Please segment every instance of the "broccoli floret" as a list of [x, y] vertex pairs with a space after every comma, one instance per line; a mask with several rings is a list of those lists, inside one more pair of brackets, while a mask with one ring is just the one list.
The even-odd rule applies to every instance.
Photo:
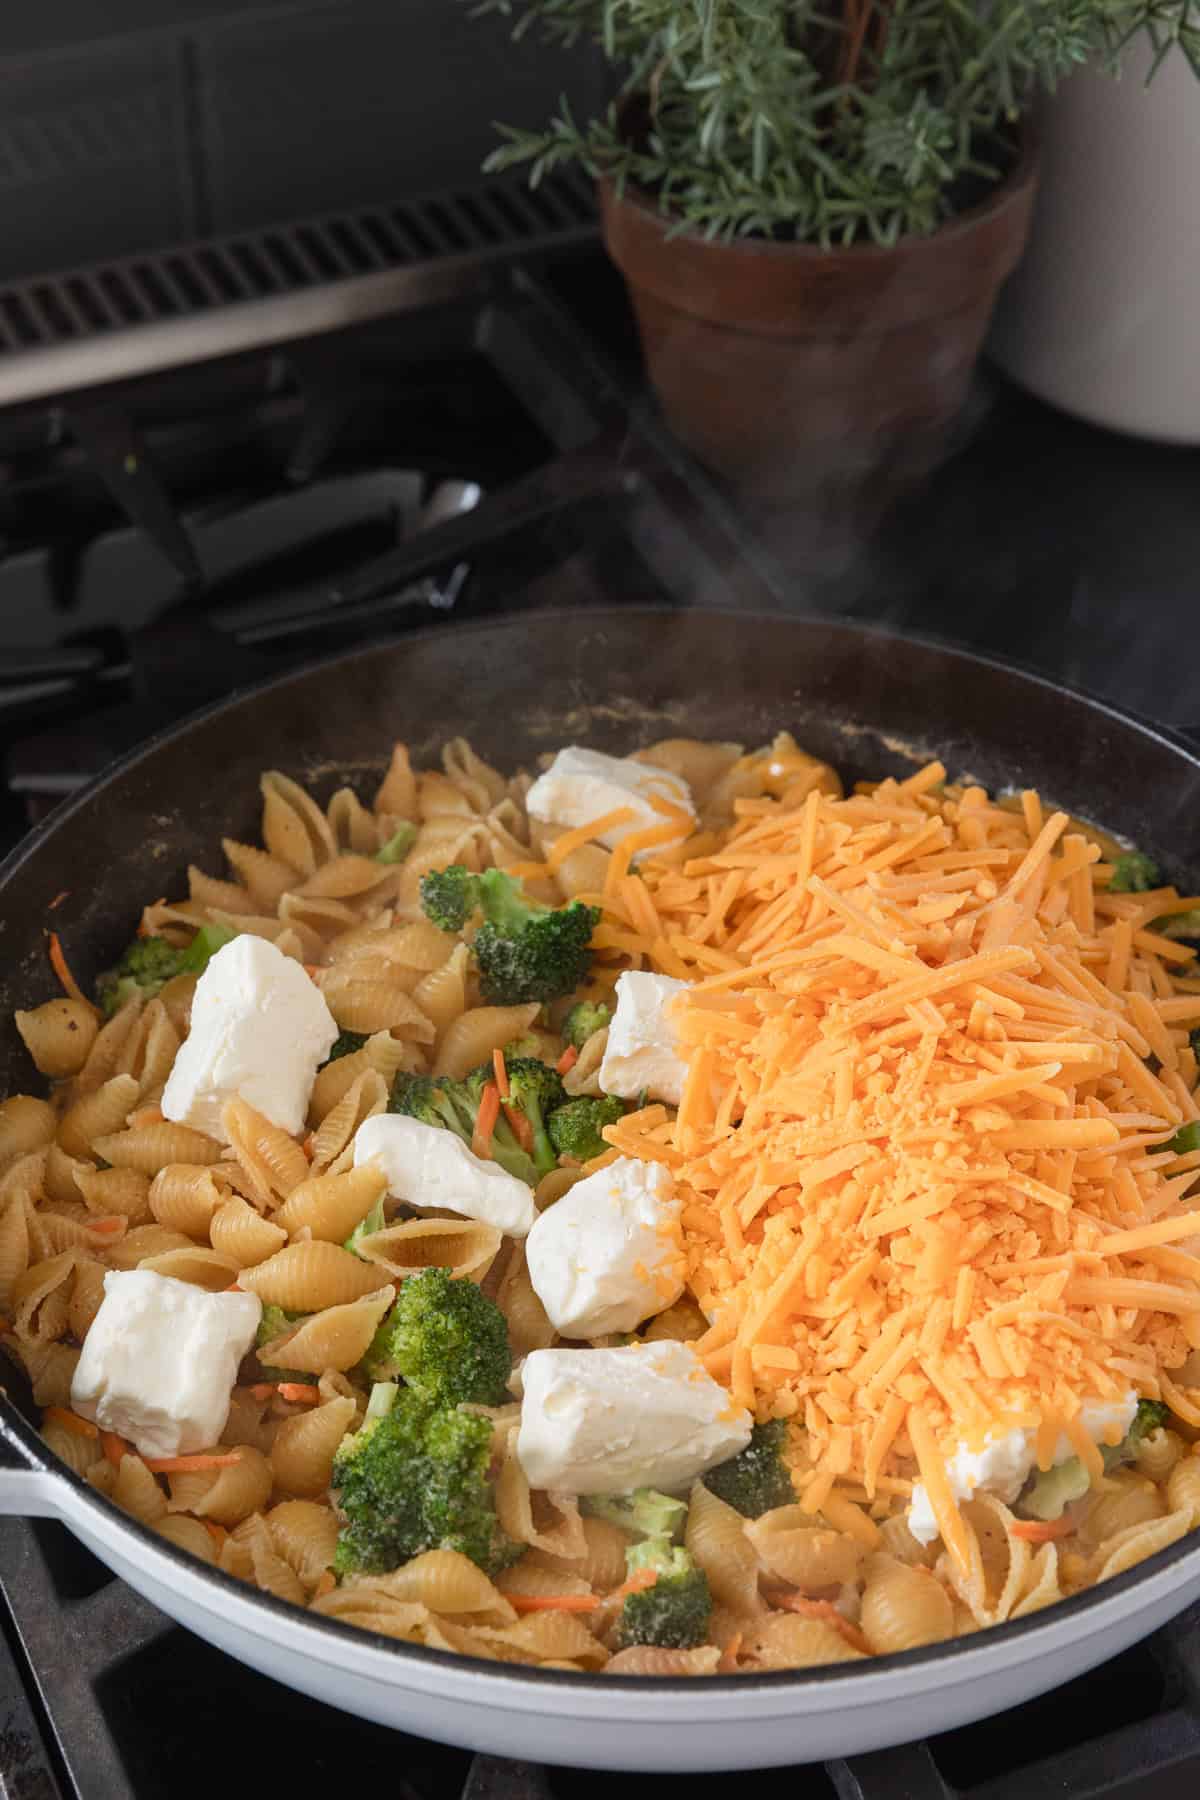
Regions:
[[1171, 1150], [1175, 1156], [1183, 1156], [1200, 1149], [1200, 1121], [1193, 1120], [1182, 1125], [1172, 1136], [1156, 1147], [1158, 1151]]
[[531, 912], [527, 921], [518, 929], [506, 930], [485, 921], [471, 945], [480, 973], [482, 998], [490, 1004], [517, 1005], [532, 1001], [547, 1002], [572, 991], [586, 978], [591, 963], [590, 939], [600, 916], [599, 910], [574, 901], [562, 909]]
[[626, 1531], [648, 1538], [671, 1540], [681, 1532], [687, 1513], [687, 1503], [650, 1488], [642, 1488], [627, 1494], [586, 1496], [581, 1499], [581, 1509], [587, 1515], [605, 1519]]
[[256, 1334], [255, 1344], [258, 1349], [282, 1336], [299, 1315], [289, 1313], [279, 1306], [273, 1304], [264, 1306]]
[[404, 820], [390, 839], [376, 852], [375, 859], [384, 864], [395, 864], [403, 861], [412, 848], [417, 836], [417, 825]]
[[448, 932], [459, 932], [478, 904], [478, 878], [463, 866], [455, 864], [440, 870], [430, 870], [420, 880], [420, 899], [425, 914], [438, 928]]
[[755, 1425], [749, 1445], [736, 1456], [710, 1470], [703, 1478], [706, 1487], [745, 1517], [756, 1518], [768, 1510], [795, 1502], [796, 1494], [784, 1456], [788, 1439], [788, 1429], [785, 1420], [777, 1419]]
[[111, 1017], [132, 998], [151, 998], [168, 981], [179, 973], [182, 952], [162, 937], [148, 936], [131, 944], [114, 968], [99, 977], [96, 990], [97, 1000], [105, 1017]]
[[471, 946], [480, 973], [482, 998], [490, 1004], [508, 1005], [550, 1001], [572, 992], [586, 977], [590, 963], [589, 941], [601, 913], [577, 901], [554, 910], [527, 897], [519, 880], [494, 867], [475, 877], [460, 864], [424, 875], [420, 887], [422, 905], [429, 920], [444, 930], [460, 930], [473, 911], [481, 910], [484, 917]]
[[514, 1054], [510, 1057], [506, 1051], [505, 1065], [511, 1089], [515, 1097], [518, 1088], [546, 1115], [565, 1103], [566, 1095], [561, 1076], [553, 1066], [538, 1057]]
[[447, 1077], [438, 1078], [401, 1072], [394, 1078], [389, 1097], [388, 1111], [413, 1117], [426, 1124], [451, 1130], [466, 1142], [470, 1142], [478, 1100], [473, 1102], [463, 1083], [454, 1081]]
[[585, 1162], [601, 1154], [609, 1148], [601, 1134], [603, 1127], [615, 1123], [624, 1116], [624, 1103], [614, 1095], [600, 1098], [582, 1097], [568, 1102], [554, 1112], [548, 1122], [549, 1138], [556, 1152]]
[[1059, 1519], [1067, 1506], [1087, 1495], [1090, 1487], [1090, 1475], [1079, 1457], [1073, 1457], [1044, 1471], [1036, 1471], [1029, 1486], [1016, 1503], [1019, 1515], [1043, 1521]]
[[[493, 1074], [489, 1068], [474, 1071], [462, 1082], [419, 1075], [399, 1074], [394, 1080], [389, 1098], [389, 1111], [415, 1117], [424, 1123], [450, 1129], [470, 1148], [484, 1087]], [[532, 1186], [537, 1185], [538, 1173], [532, 1160], [518, 1143], [506, 1121], [502, 1118], [496, 1122], [491, 1139], [491, 1157], [508, 1173]]]
[[[518, 1139], [502, 1111], [493, 1128], [490, 1146], [491, 1158], [513, 1176], [535, 1186], [540, 1177], [533, 1160]], [[494, 1071], [490, 1063], [471, 1070], [461, 1085], [464, 1091], [461, 1103], [466, 1109], [469, 1120], [466, 1140], [470, 1143], [476, 1118], [486, 1087], [494, 1081]]]
[[521, 1554], [498, 1526], [488, 1472], [492, 1454], [493, 1423], [487, 1417], [437, 1405], [424, 1394], [383, 1383], [373, 1391], [367, 1416], [359, 1431], [343, 1439], [334, 1460], [331, 1484], [343, 1523], [333, 1564], [336, 1574], [387, 1572], [429, 1548], [452, 1549], [464, 1554], [489, 1574], [495, 1574]]
[[539, 1176], [533, 1161], [517, 1141], [506, 1121], [501, 1117], [494, 1128], [491, 1143], [491, 1158], [509, 1174], [531, 1186], [536, 1186]]
[[1160, 875], [1158, 865], [1148, 856], [1138, 851], [1130, 851], [1117, 857], [1109, 890], [1113, 892], [1142, 892], [1150, 890], [1159, 885]]
[[232, 941], [236, 934], [233, 930], [218, 924], [208, 924], [201, 926], [182, 954], [179, 972], [183, 974], [202, 973], [215, 953]]
[[367, 1043], [367, 1034], [344, 1029], [336, 1038], [327, 1058], [326, 1064], [355, 1053]]
[[512, 1040], [503, 1047], [506, 1065], [519, 1058], [533, 1058], [540, 1061], [544, 1041], [530, 1032]]
[[[1058, 1519], [1067, 1506], [1087, 1494], [1091, 1485], [1088, 1471], [1079, 1457], [1072, 1457], [1046, 1471], [1035, 1471], [1026, 1490], [1017, 1503], [1017, 1510], [1024, 1516], [1046, 1521]], [[1160, 1402], [1140, 1400], [1128, 1434], [1115, 1446], [1100, 1445], [1100, 1450], [1106, 1473], [1134, 1460], [1140, 1442], [1156, 1430], [1168, 1426], [1170, 1419], [1169, 1409]]]
[[432, 1077], [400, 1071], [394, 1078], [389, 1094], [388, 1112], [415, 1117], [428, 1124], [445, 1126], [447, 1121], [438, 1109]]
[[344, 1243], [344, 1248], [356, 1255], [361, 1255], [359, 1245], [364, 1238], [383, 1230], [386, 1223], [386, 1195], [380, 1197], [365, 1217], [355, 1227]]
[[157, 935], [133, 940], [113, 969], [101, 975], [97, 983], [97, 1000], [105, 1017], [111, 1017], [132, 998], [148, 1000], [156, 995], [167, 982], [182, 974], [202, 973], [213, 954], [236, 935], [222, 925], [201, 926], [187, 947], [180, 949]]
[[547, 1131], [546, 1119], [567, 1100], [562, 1079], [554, 1068], [539, 1059], [528, 1057], [517, 1057], [506, 1063], [510, 1092], [510, 1104], [524, 1114], [532, 1131], [534, 1165], [540, 1177], [557, 1166], [557, 1152]]
[[575, 1004], [567, 1014], [562, 1027], [562, 1035], [567, 1042], [579, 1051], [591, 1036], [608, 1025], [612, 1016], [609, 1007], [601, 1003], [583, 1001]]
[[1151, 929], [1160, 935], [1176, 940], [1193, 940], [1200, 939], [1200, 908], [1194, 908], [1182, 913], [1167, 915], [1153, 921]]
[[626, 1561], [630, 1576], [649, 1568], [657, 1574], [655, 1585], [627, 1595], [615, 1626], [618, 1646], [647, 1645], [683, 1649], [702, 1644], [707, 1634], [712, 1602], [707, 1577], [686, 1549], [671, 1544], [667, 1538], [651, 1538], [627, 1550]]
[[488, 1406], [500, 1405], [510, 1398], [507, 1385], [512, 1366], [506, 1319], [500, 1309], [469, 1279], [454, 1279], [447, 1268], [429, 1267], [414, 1273], [403, 1282], [397, 1299], [378, 1330], [364, 1360], [364, 1370], [374, 1381], [400, 1378], [433, 1401], [449, 1406], [466, 1402]]
[[1118, 1449], [1128, 1449], [1131, 1454], [1141, 1441], [1157, 1430], [1168, 1428], [1171, 1417], [1170, 1410], [1164, 1403], [1142, 1399], [1138, 1404], [1136, 1413], [1128, 1435]]
[[[264, 1347], [287, 1333], [291, 1327], [308, 1315], [291, 1313], [276, 1305], [264, 1306], [256, 1334], [255, 1346], [256, 1352], [261, 1352]], [[317, 1371], [299, 1371], [290, 1368], [272, 1367], [260, 1361], [260, 1366], [262, 1380], [275, 1382], [296, 1381], [303, 1373], [310, 1373], [315, 1377]]]

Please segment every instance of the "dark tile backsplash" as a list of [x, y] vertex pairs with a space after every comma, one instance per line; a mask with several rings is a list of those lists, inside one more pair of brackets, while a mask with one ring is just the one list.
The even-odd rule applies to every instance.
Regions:
[[60, 0], [0, 23], [0, 278], [69, 267], [185, 239], [407, 195], [474, 179], [493, 139], [493, 119], [532, 122], [549, 113], [563, 90], [584, 110], [600, 97], [602, 72], [586, 55], [562, 56], [526, 42], [514, 49], [504, 21], [472, 19], [470, 0], [312, 0], [307, 4], [231, 4], [229, 0]]
[[0, 277], [72, 265], [103, 256], [196, 234], [196, 218], [186, 136], [186, 110], [177, 48], [159, 38], [142, 43], [136, 40], [2, 59], [0, 72]]
[[393, 197], [478, 178], [480, 162], [495, 142], [492, 120], [533, 121], [553, 108], [566, 75], [578, 76], [582, 61], [546, 58], [529, 39], [514, 48], [503, 21], [472, 19], [469, 0], [404, 0], [379, 6], [337, 4], [310, 9], [288, 20], [234, 24], [199, 38], [198, 62], [215, 228], [234, 228], [291, 212], [334, 209], [366, 199]]

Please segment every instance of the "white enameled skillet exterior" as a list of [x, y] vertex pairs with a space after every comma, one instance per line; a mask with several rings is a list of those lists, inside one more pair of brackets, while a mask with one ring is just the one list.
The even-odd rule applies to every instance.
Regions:
[[[599, 1768], [698, 1772], [773, 1766], [850, 1755], [940, 1732], [1005, 1709], [1085, 1672], [1144, 1636], [1200, 1596], [1200, 1543], [1176, 1545], [1126, 1575], [1026, 1620], [936, 1648], [852, 1666], [765, 1676], [656, 1680], [518, 1669], [408, 1646], [304, 1613], [207, 1567], [124, 1516], [75, 1477], [43, 1468], [0, 1470], [0, 1512], [58, 1518], [113, 1571], [158, 1607], [208, 1641], [270, 1677], [356, 1715], [422, 1736], [508, 1757]], [[16, 1433], [25, 1439], [24, 1455], [40, 1462], [26, 1429], [4, 1418], [0, 1427], [12, 1447]]]

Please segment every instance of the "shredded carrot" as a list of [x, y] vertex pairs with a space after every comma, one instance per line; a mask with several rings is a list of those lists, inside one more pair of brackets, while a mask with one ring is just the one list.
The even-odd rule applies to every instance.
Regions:
[[119, 1466], [124, 1456], [134, 1454], [132, 1447], [120, 1435], [101, 1429], [100, 1436], [100, 1443], [106, 1459], [115, 1466]]
[[657, 1584], [658, 1576], [655, 1570], [648, 1568], [636, 1571], [630, 1575], [622, 1585], [615, 1589], [609, 1597], [623, 1599], [627, 1596], [648, 1590]]
[[493, 1050], [492, 1058], [496, 1084], [501, 1100], [507, 1102], [510, 1097], [510, 1088], [503, 1048], [498, 1047]]
[[325, 1569], [317, 1580], [314, 1591], [314, 1598], [319, 1598], [332, 1591], [337, 1587], [337, 1581], [331, 1569]]
[[561, 834], [555, 841], [546, 856], [546, 868], [552, 875], [574, 851], [595, 840], [605, 833], [635, 821], [637, 815], [633, 808], [623, 806], [615, 809], [586, 824]]
[[220, 1290], [223, 1292], [241, 1292], [246, 1291], [241, 1289], [237, 1281], [236, 1280], [228, 1286], [225, 1290]]
[[137, 1109], [128, 1115], [126, 1123], [129, 1129], [142, 1129], [148, 1126], [164, 1123], [164, 1116], [160, 1108], [156, 1105]]
[[504, 1111], [513, 1133], [522, 1149], [528, 1153], [532, 1153], [534, 1145], [533, 1129], [528, 1118], [518, 1106], [505, 1104]]
[[557, 1611], [571, 1613], [585, 1613], [595, 1611], [601, 1603], [594, 1595], [571, 1595], [533, 1596], [510, 1595], [506, 1596], [515, 1610], [520, 1613], [531, 1613], [545, 1611]]
[[777, 1607], [830, 1625], [854, 1648], [868, 1655], [872, 1654], [870, 1646], [862, 1632], [829, 1601], [811, 1599], [799, 1593], [790, 1591], [770, 1596], [771, 1603]]
[[88, 1227], [91, 1231], [107, 1235], [121, 1231], [127, 1225], [128, 1221], [124, 1215], [109, 1215], [109, 1216], [89, 1218], [86, 1222]]
[[295, 1403], [318, 1403], [321, 1397], [319, 1388], [312, 1384], [293, 1382], [283, 1382], [278, 1384], [277, 1391], [283, 1400]]
[[491, 1156], [491, 1140], [500, 1110], [500, 1092], [495, 1082], [487, 1082], [483, 1091], [472, 1137], [471, 1148], [475, 1155], [486, 1160]]
[[555, 1065], [557, 1073], [564, 1076], [573, 1068], [578, 1059], [579, 1054], [578, 1049], [573, 1045], [569, 1045]]
[[49, 959], [53, 970], [67, 996], [87, 1006], [95, 1013], [95, 1008], [83, 992], [70, 970], [58, 934], [52, 931], [48, 934], [49, 942]]
[[208, 1452], [189, 1455], [169, 1456], [143, 1459], [147, 1468], [154, 1473], [190, 1473], [235, 1466], [241, 1461], [240, 1453], [235, 1452]]
[[255, 1400], [262, 1402], [271, 1400], [277, 1391], [276, 1385], [268, 1382], [262, 1382], [251, 1385], [247, 1390]]
[[69, 898], [70, 890], [61, 890], [49, 904], [48, 910], [56, 910], [65, 900]]
[[1069, 1535], [1076, 1529], [1078, 1521], [1066, 1512], [1057, 1519], [1048, 1521], [1015, 1519], [1009, 1527], [1012, 1536], [1032, 1543], [1041, 1544], [1054, 1541]]
[[212, 1520], [204, 1519], [201, 1521], [219, 1551], [221, 1550], [228, 1535], [227, 1531], [219, 1524]]
[[301, 1147], [307, 1161], [311, 1162], [314, 1158], [316, 1151], [316, 1147], [315, 1142], [316, 1136], [315, 1132], [310, 1132], [303, 1141]]
[[721, 1656], [717, 1667], [718, 1673], [734, 1673], [737, 1669], [737, 1660], [743, 1641], [743, 1633], [739, 1631], [732, 1634], [723, 1646]]
[[45, 1416], [47, 1420], [54, 1420], [74, 1435], [93, 1440], [99, 1436], [99, 1429], [94, 1423], [83, 1418], [66, 1408], [59, 1406], [51, 1406], [46, 1408]]

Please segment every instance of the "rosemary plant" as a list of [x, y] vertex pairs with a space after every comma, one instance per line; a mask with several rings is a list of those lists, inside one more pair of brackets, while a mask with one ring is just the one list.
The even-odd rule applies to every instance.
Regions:
[[1200, 0], [824, 0], [736, 0], [484, 0], [479, 10], [513, 17], [517, 39], [536, 27], [559, 46], [594, 41], [618, 72], [619, 97], [602, 117], [579, 123], [565, 103], [543, 131], [500, 128], [507, 141], [487, 160], [491, 170], [528, 162], [532, 181], [567, 161], [652, 194], [680, 226], [716, 236], [756, 235], [833, 245], [930, 233], [1002, 177], [1013, 156], [1017, 123], [1035, 98], [1085, 61], [1097, 59], [1114, 71], [1129, 39], [1148, 32], [1156, 51], [1154, 68], [1177, 47], [1200, 74]]

